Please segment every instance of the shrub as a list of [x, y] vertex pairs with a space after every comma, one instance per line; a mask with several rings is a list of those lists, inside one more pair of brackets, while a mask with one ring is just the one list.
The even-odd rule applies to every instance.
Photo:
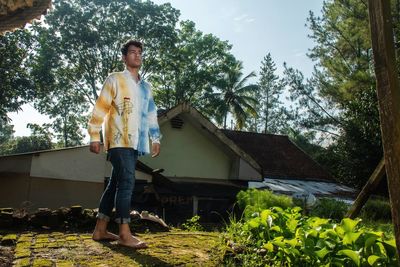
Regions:
[[288, 208], [293, 206], [293, 202], [291, 197], [283, 195], [279, 195], [275, 194], [268, 190], [249, 189], [245, 191], [240, 191], [237, 196], [237, 202], [239, 206], [244, 212], [245, 217], [248, 218], [254, 213], [261, 212], [262, 210], [274, 207]]
[[186, 221], [186, 222], [182, 224], [182, 229], [190, 231], [202, 231], [203, 229], [203, 228], [199, 222], [200, 218], [200, 216], [196, 215], [194, 216]]
[[324, 218], [328, 218], [340, 221], [340, 220], [344, 218], [345, 215], [349, 209], [349, 205], [342, 201], [330, 198], [321, 198], [318, 202], [318, 204], [310, 211], [310, 215]]
[[382, 198], [376, 198], [374, 199], [369, 199], [362, 209], [360, 215], [360, 217], [367, 221], [381, 221], [390, 222], [391, 220], [391, 208], [390, 203], [386, 200]]
[[[382, 232], [375, 232], [359, 226], [360, 220], [344, 219], [339, 223], [333, 223], [330, 219], [302, 216], [300, 207], [284, 209], [275, 207], [270, 209], [266, 209], [241, 222], [236, 222], [233, 229], [227, 229], [226, 236], [230, 258], [225, 259], [228, 264], [234, 262], [239, 265], [246, 266], [263, 266], [267, 265], [272, 266], [397, 266], [395, 239], [387, 240]], [[259, 260], [255, 265], [255, 259]]]

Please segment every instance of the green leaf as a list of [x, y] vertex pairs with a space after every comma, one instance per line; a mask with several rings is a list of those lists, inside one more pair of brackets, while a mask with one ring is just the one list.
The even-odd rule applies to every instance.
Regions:
[[271, 241], [268, 242], [263, 245], [264, 248], [271, 252], [275, 251], [274, 250], [274, 247]]
[[345, 233], [344, 229], [342, 228], [344, 227], [338, 226], [337, 226], [334, 228], [337, 234], [340, 238], [343, 238]]
[[326, 247], [322, 249], [315, 252], [318, 258], [322, 260], [330, 251], [326, 248]]
[[285, 243], [291, 245], [289, 246], [294, 247], [298, 245], [298, 240], [295, 238], [287, 240], [284, 241]]
[[248, 225], [252, 228], [258, 228], [260, 225], [259, 218], [255, 218], [253, 219], [249, 221], [248, 220]]
[[365, 248], [368, 248], [372, 246], [378, 238], [377, 236], [372, 236], [368, 238], [367, 238], [365, 242]]
[[379, 248], [382, 255], [384, 255], [387, 259], [387, 254], [386, 250], [384, 246], [381, 242], [377, 242], [376, 244]]
[[358, 252], [352, 250], [347, 249], [343, 250], [340, 250], [338, 253], [338, 255], [344, 255], [348, 257], [358, 266], [360, 266], [360, 258], [361, 258]]
[[359, 218], [358, 220], [353, 220], [349, 218], [343, 218], [341, 222], [341, 226], [346, 233], [351, 232], [355, 229], [356, 225], [360, 222]]
[[292, 218], [290, 219], [287, 221], [286, 220], [286, 225], [291, 233], [295, 233], [295, 231], [298, 225], [298, 220]]
[[334, 238], [338, 236], [338, 234], [332, 229], [328, 229], [320, 233], [320, 237], [324, 239], [328, 238], [329, 237]]
[[368, 262], [372, 267], [380, 258], [380, 257], [375, 255], [372, 255], [368, 257]]
[[267, 222], [268, 217], [271, 213], [271, 211], [269, 210], [263, 210], [261, 213], [260, 218], [261, 216], [261, 221], [266, 224]]
[[282, 248], [285, 248], [286, 246], [283, 240], [284, 238], [282, 236], [278, 236], [280, 237], [276, 237], [273, 241], [272, 239], [272, 244], [276, 245]]
[[343, 244], [348, 245], [350, 245], [357, 241], [357, 240], [360, 236], [363, 233], [353, 233], [349, 232], [351, 233], [346, 233], [344, 236], [343, 240]]
[[277, 225], [275, 225], [271, 227], [270, 230], [271, 231], [275, 231], [279, 233], [283, 232], [282, 231], [282, 229]]

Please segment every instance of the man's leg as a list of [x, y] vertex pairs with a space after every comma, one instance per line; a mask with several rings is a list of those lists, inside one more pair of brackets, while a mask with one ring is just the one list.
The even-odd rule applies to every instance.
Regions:
[[117, 181], [116, 190], [115, 202], [116, 212], [116, 221], [119, 225], [119, 244], [135, 248], [143, 248], [147, 247], [145, 243], [134, 237], [133, 237], [129, 227], [130, 219], [130, 212], [132, 192], [133, 192], [135, 181], [135, 169], [137, 158], [137, 152], [133, 149], [121, 149], [119, 155], [119, 173]]
[[[115, 197], [117, 180], [117, 172], [118, 168], [114, 168], [113, 165], [112, 173], [111, 177], [107, 186], [101, 198], [99, 207], [99, 211], [97, 215], [97, 219], [95, 228], [93, 233], [92, 238], [97, 241], [104, 240], [117, 240], [120, 238], [116, 235], [107, 231], [107, 226], [110, 219], [111, 213], [114, 206]], [[108, 152], [110, 157], [112, 156], [112, 149]]]

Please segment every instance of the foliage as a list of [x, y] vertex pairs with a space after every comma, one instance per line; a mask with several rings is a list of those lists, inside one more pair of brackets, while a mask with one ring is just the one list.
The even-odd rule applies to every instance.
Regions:
[[185, 230], [192, 231], [203, 231], [203, 228], [199, 222], [200, 218], [200, 216], [196, 215], [194, 216], [186, 221], [186, 222], [182, 224], [182, 228]]
[[376, 221], [391, 222], [392, 217], [391, 216], [391, 206], [388, 200], [381, 198], [370, 198], [363, 207], [360, 214], [360, 217], [367, 221]]
[[35, 93], [33, 89], [32, 83], [29, 77], [26, 61], [30, 50], [31, 36], [29, 32], [25, 30], [17, 30], [13, 32], [7, 32], [0, 35], [0, 85], [0, 120], [4, 121], [9, 120], [7, 113], [12, 112], [19, 111], [21, 105], [32, 99]]
[[342, 201], [330, 198], [321, 198], [320, 200], [319, 198], [317, 205], [310, 211], [310, 215], [313, 216], [317, 217], [328, 218], [338, 221], [342, 220], [346, 214], [350, 206], [343, 201]]
[[278, 195], [271, 192], [273, 191], [265, 190], [253, 189], [249, 189], [245, 191], [240, 191], [237, 195], [237, 201], [238, 205], [244, 212], [245, 218], [251, 217], [253, 213], [258, 213], [265, 209], [270, 208], [275, 206], [283, 208], [287, 208], [293, 206], [292, 198], [284, 195]]
[[360, 220], [343, 219], [339, 224], [333, 223], [328, 219], [301, 216], [301, 208], [289, 208], [285, 210], [279, 207], [274, 207], [254, 214], [253, 217], [234, 223], [234, 230], [229, 230], [229, 225], [226, 237], [232, 257], [242, 265], [249, 266], [246, 261], [254, 254], [258, 254], [257, 258], [262, 258], [262, 261], [254, 261], [252, 266], [262, 266], [266, 264], [272, 266], [393, 266], [397, 263], [395, 243], [394, 239], [387, 240], [382, 232], [375, 232], [358, 225]]
[[14, 130], [14, 126], [10, 124], [5, 120], [0, 119], [0, 146], [4, 144], [6, 142], [13, 138]]
[[183, 101], [190, 102], [192, 106], [198, 109], [208, 116], [215, 116], [214, 111], [215, 107], [209, 105], [210, 100], [209, 95], [213, 90], [216, 85], [217, 81], [221, 79], [228, 70], [233, 68], [236, 61], [230, 52], [231, 46], [227, 41], [223, 41], [211, 34], [205, 34], [195, 28], [194, 22], [190, 21], [182, 21], [179, 28], [176, 30], [177, 38], [175, 43], [167, 48], [167, 50], [159, 55], [160, 59], [161, 69], [153, 73], [150, 79], [155, 89], [155, 98], [161, 107], [168, 109]]
[[[331, 107], [329, 111], [334, 121], [318, 121], [319, 126], [326, 130], [329, 125], [331, 133], [331, 142], [327, 148], [325, 157], [320, 158], [322, 164], [328, 166], [335, 176], [342, 182], [352, 186], [361, 187], [366, 181], [382, 157], [382, 150], [378, 109], [376, 93], [376, 88], [369, 28], [368, 10], [366, 2], [361, 0], [351, 0], [347, 1], [324, 1], [321, 17], [317, 17], [311, 11], [308, 20], [308, 25], [312, 32], [309, 37], [316, 43], [309, 56], [318, 63], [312, 78], [308, 84], [320, 98], [324, 99]], [[399, 8], [393, 8], [393, 17], [398, 20]], [[312, 120], [307, 120], [310, 128], [316, 125]], [[396, 39], [400, 38], [399, 31], [395, 31]], [[398, 1], [393, 1], [394, 5], [398, 6]]]
[[120, 0], [111, 2], [105, 1], [60, 0], [54, 3], [54, 8], [45, 18], [44, 23], [32, 26], [35, 38], [35, 52], [31, 57], [32, 76], [34, 80], [36, 89], [39, 95], [35, 102], [35, 107], [42, 113], [46, 114], [55, 121], [51, 125], [58, 139], [65, 146], [77, 145], [82, 143], [83, 136], [81, 129], [86, 126], [87, 119], [85, 115], [89, 105], [94, 103], [98, 96], [98, 90], [110, 72], [123, 69], [120, 48], [121, 44], [129, 39], [134, 38], [143, 41], [145, 45], [145, 55], [140, 75], [144, 78], [152, 72], [160, 70], [160, 55], [172, 47], [176, 38], [175, 27], [179, 12], [172, 8], [170, 4], [156, 5], [150, 2]]
[[216, 92], [211, 94], [211, 99], [215, 100], [216, 114], [217, 122], [221, 123], [223, 119], [223, 128], [227, 128], [227, 119], [228, 113], [231, 113], [235, 119], [236, 127], [238, 129], [242, 129], [250, 114], [254, 118], [257, 114], [255, 107], [258, 102], [252, 95], [259, 89], [257, 84], [253, 84], [245, 85], [250, 78], [255, 77], [255, 73], [253, 72], [242, 78], [242, 72], [243, 66], [241, 62], [238, 62], [232, 70], [228, 70], [224, 78], [218, 81]]
[[46, 136], [38, 136], [33, 135], [27, 136], [17, 137], [10, 140], [4, 144], [0, 146], [0, 153], [4, 155], [21, 153], [45, 150], [53, 148], [53, 145], [50, 138]]
[[270, 133], [274, 134], [285, 133], [287, 132], [288, 122], [288, 116], [286, 108], [283, 105], [282, 98], [284, 86], [276, 73], [276, 66], [269, 52], [263, 59], [260, 70], [260, 78], [258, 84], [258, 90], [254, 90], [254, 98], [258, 100], [258, 102], [255, 108], [259, 112], [253, 122], [250, 122], [250, 130], [257, 132]]

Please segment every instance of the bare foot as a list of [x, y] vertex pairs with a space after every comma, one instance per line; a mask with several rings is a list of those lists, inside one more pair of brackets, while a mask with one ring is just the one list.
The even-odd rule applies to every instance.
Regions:
[[94, 231], [92, 235], [92, 239], [96, 241], [114, 241], [119, 239], [119, 236], [109, 232], [108, 231], [104, 232]]
[[124, 237], [120, 237], [119, 241], [118, 239], [118, 244], [124, 246], [129, 247], [135, 249], [144, 249], [148, 247], [146, 243], [131, 235], [131, 236]]

